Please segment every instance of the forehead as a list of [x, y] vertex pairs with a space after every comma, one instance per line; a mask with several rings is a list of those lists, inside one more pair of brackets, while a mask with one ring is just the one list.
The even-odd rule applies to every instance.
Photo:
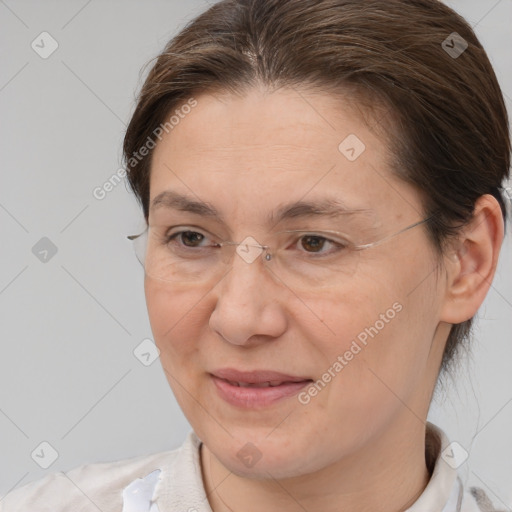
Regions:
[[418, 203], [413, 190], [392, 175], [389, 169], [389, 157], [387, 145], [371, 131], [357, 111], [331, 95], [288, 89], [271, 92], [254, 89], [241, 96], [229, 94], [205, 94], [194, 97], [198, 104], [187, 114], [163, 137], [154, 150], [150, 181], [150, 203], [168, 189], [212, 204], [228, 218], [256, 218], [273, 210], [286, 201], [336, 196], [348, 209], [386, 208], [390, 211], [397, 207], [402, 213], [409, 206], [403, 195], [410, 195], [410, 201]]

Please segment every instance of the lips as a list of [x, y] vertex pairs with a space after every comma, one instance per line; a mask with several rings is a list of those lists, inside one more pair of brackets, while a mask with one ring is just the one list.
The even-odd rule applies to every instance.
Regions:
[[297, 394], [301, 389], [312, 381], [310, 377], [289, 375], [274, 371], [260, 370], [244, 372], [230, 368], [217, 370], [210, 374], [220, 397], [232, 405], [244, 408], [259, 408], [268, 406], [280, 400]]
[[298, 382], [312, 380], [310, 377], [304, 376], [294, 376], [275, 371], [267, 370], [240, 371], [231, 368], [224, 368], [211, 372], [214, 376], [228, 381], [232, 383], [249, 384], [263, 384], [268, 383], [273, 386], [288, 382]]
[[278, 386], [288, 381], [269, 381], [258, 383], [240, 382], [236, 382], [227, 380], [227, 382], [231, 384], [232, 385], [242, 387], [255, 387], [259, 388], [268, 387], [273, 387]]

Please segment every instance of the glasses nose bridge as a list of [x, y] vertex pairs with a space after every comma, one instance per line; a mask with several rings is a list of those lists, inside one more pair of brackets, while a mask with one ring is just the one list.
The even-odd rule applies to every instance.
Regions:
[[256, 293], [260, 289], [264, 282], [270, 285], [270, 281], [278, 283], [282, 280], [279, 276], [280, 270], [276, 265], [278, 261], [274, 261], [276, 254], [272, 245], [267, 245], [257, 242], [255, 239], [249, 240], [247, 238], [240, 242], [233, 242], [223, 243], [222, 249], [227, 252], [223, 257], [223, 269], [222, 274], [228, 273], [230, 277], [228, 281], [237, 283], [233, 288], [233, 293], [238, 293], [234, 290], [242, 290], [242, 295], [247, 292]]
[[274, 255], [274, 251], [271, 245], [267, 245], [260, 243], [252, 236], [248, 236], [240, 242], [225, 241], [220, 244], [223, 255], [223, 260], [226, 265], [230, 266], [234, 263], [235, 258], [239, 258], [249, 265], [257, 262], [258, 259], [262, 259], [262, 263], [266, 263], [272, 260]]
[[246, 237], [242, 242], [235, 242], [229, 241], [221, 243], [226, 254], [230, 256], [238, 256], [248, 263], [253, 261], [259, 257], [266, 248], [264, 244], [259, 244], [256, 240], [251, 237]]

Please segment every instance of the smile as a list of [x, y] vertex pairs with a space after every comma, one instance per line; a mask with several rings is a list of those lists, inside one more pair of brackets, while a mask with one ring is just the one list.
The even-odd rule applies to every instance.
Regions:
[[[302, 388], [312, 382], [312, 379], [290, 377], [294, 380], [263, 380], [264, 376], [260, 374], [259, 378], [254, 374], [250, 377], [241, 378], [232, 380], [211, 374], [211, 377], [216, 389], [218, 396], [226, 402], [235, 407], [248, 409], [256, 409], [270, 406], [280, 401], [298, 394]], [[259, 380], [256, 382], [250, 382], [250, 380]]]

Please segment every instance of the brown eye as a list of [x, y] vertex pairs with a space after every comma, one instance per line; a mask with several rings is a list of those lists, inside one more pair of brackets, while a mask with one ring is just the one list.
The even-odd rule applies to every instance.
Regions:
[[182, 241], [184, 241], [185, 245], [194, 247], [196, 246], [195, 244], [199, 242], [199, 243], [204, 239], [204, 235], [203, 234], [197, 232], [187, 231], [181, 233], [182, 237]]
[[301, 242], [302, 247], [310, 252], [317, 252], [323, 249], [324, 245], [327, 240], [325, 238], [318, 236], [307, 235], [307, 236], [302, 237]]
[[173, 243], [173, 244], [177, 243], [185, 247], [190, 247], [192, 248], [197, 247], [201, 247], [201, 242], [205, 239], [204, 235], [198, 232], [190, 231], [182, 231], [166, 236], [166, 244]]
[[333, 256], [342, 252], [348, 248], [348, 243], [342, 239], [334, 240], [318, 233], [307, 233], [295, 239], [294, 245], [296, 250], [298, 250], [301, 255], [311, 255], [310, 259], [314, 258], [316, 259]]

